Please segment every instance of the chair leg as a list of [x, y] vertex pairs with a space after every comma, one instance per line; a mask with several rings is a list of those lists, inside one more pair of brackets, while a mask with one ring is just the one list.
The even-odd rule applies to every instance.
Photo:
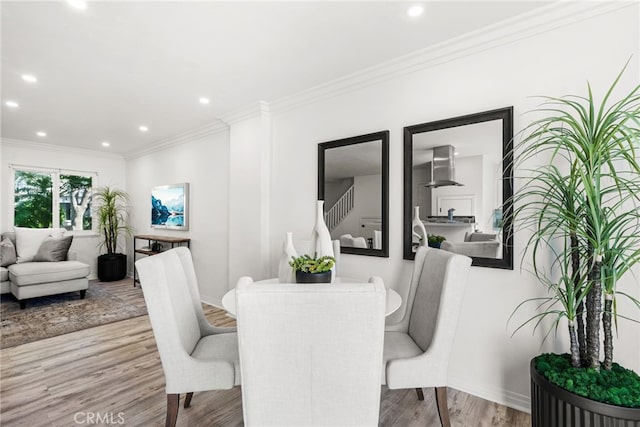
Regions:
[[439, 416], [442, 427], [450, 427], [449, 413], [448, 409], [447, 400], [447, 387], [436, 387], [435, 390], [436, 400], [438, 411]]
[[20, 308], [22, 310], [24, 310], [26, 307], [26, 300], [19, 300]]
[[85, 299], [86, 294], [86, 290], [80, 290], [80, 297], [81, 299]]
[[190, 392], [186, 394], [184, 405], [184, 408], [186, 408], [190, 407], [191, 400], [193, 395], [193, 392]]
[[417, 394], [418, 400], [423, 401], [424, 401], [424, 396], [422, 388], [417, 388], [415, 389]]
[[175, 427], [177, 421], [177, 417], [179, 408], [179, 394], [167, 394], [167, 410], [165, 427]]

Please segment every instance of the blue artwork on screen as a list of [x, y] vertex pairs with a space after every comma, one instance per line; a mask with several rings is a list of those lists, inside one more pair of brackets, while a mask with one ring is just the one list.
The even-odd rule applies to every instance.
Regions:
[[158, 186], [153, 188], [151, 198], [151, 227], [164, 228], [187, 229], [188, 183], [180, 184]]

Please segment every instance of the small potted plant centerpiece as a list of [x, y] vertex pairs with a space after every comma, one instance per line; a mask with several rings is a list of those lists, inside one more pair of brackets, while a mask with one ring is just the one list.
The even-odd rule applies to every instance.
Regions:
[[306, 254], [299, 257], [292, 257], [292, 261], [289, 263], [295, 272], [296, 276], [296, 283], [331, 283], [331, 270], [335, 263], [335, 258], [330, 256], [323, 256], [319, 258], [311, 257]]
[[634, 279], [630, 271], [640, 260], [640, 156], [640, 86], [636, 85], [617, 102], [609, 101], [621, 77], [621, 73], [606, 93], [601, 104], [596, 104], [590, 86], [585, 96], [550, 98], [537, 112], [543, 116], [527, 127], [523, 139], [516, 147], [516, 168], [523, 176], [523, 182], [513, 199], [515, 208], [512, 214], [519, 229], [529, 235], [523, 256], [530, 255], [532, 272], [548, 293], [525, 301], [515, 311], [530, 302], [537, 312], [515, 330], [530, 323], [538, 327], [551, 322], [546, 338], [561, 326], [568, 334], [568, 354], [545, 354], [534, 357], [530, 364], [532, 425], [548, 427], [583, 424], [590, 419], [593, 426], [616, 425], [640, 425], [640, 375], [613, 362], [614, 327], [621, 321], [637, 321], [637, 314], [621, 314], [617, 302], [620, 297], [629, 298], [632, 307], [640, 308], [639, 300], [616, 286], [623, 275]]
[[443, 236], [439, 235], [429, 234], [428, 237], [428, 246], [434, 248], [440, 249], [441, 247], [441, 243], [447, 239]]
[[126, 192], [108, 187], [101, 187], [94, 196], [94, 200], [97, 205], [96, 211], [98, 231], [104, 240], [98, 245], [106, 250], [106, 254], [103, 254], [98, 257], [98, 278], [102, 281], [106, 282], [120, 280], [126, 277], [127, 269], [127, 259], [126, 254], [118, 253], [119, 241], [120, 235], [131, 235], [131, 229], [127, 222], [127, 207], [128, 195]]

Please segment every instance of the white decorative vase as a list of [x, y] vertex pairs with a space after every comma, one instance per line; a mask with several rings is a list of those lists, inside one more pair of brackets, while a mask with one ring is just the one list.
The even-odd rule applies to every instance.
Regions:
[[427, 236], [426, 230], [423, 223], [420, 218], [419, 206], [414, 206], [414, 213], [412, 221], [412, 234], [420, 239], [420, 246], [426, 246], [428, 241]]
[[320, 200], [316, 202], [316, 221], [312, 233], [310, 250], [315, 252], [315, 256], [318, 258], [324, 256], [329, 256], [334, 257], [333, 246], [330, 233], [324, 219], [324, 212], [323, 207], [324, 201]]
[[280, 261], [279, 265], [278, 276], [280, 283], [295, 283], [295, 274], [292, 268], [289, 263], [292, 259], [298, 256], [293, 243], [292, 232], [286, 232], [286, 239], [283, 245], [283, 250]]

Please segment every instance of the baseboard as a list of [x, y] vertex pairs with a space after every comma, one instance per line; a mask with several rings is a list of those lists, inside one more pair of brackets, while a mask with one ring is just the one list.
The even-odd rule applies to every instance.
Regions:
[[516, 393], [503, 389], [482, 387], [475, 384], [471, 384], [467, 381], [457, 378], [448, 377], [449, 386], [456, 389], [482, 398], [526, 413], [530, 413], [530, 398], [529, 396]]
[[201, 302], [213, 306], [217, 308], [224, 309], [221, 299], [213, 298], [205, 295], [201, 295]]

